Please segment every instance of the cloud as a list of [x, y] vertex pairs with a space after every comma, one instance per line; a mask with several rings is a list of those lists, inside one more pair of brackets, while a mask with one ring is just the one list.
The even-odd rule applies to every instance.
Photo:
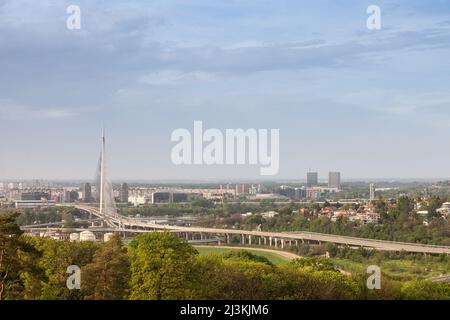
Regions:
[[[0, 30], [4, 36], [0, 40], [0, 67], [9, 64], [19, 69], [19, 74], [23, 74], [31, 68], [35, 73], [43, 76], [42, 81], [48, 78], [46, 67], [50, 64], [64, 77], [71, 79], [83, 79], [87, 73], [94, 73], [105, 81], [111, 81], [112, 75], [142, 80], [148, 77], [149, 83], [154, 84], [161, 81], [152, 78], [152, 74], [160, 73], [163, 78], [179, 79], [179, 76], [169, 73], [190, 74], [197, 74], [196, 79], [206, 74], [221, 73], [244, 74], [272, 70], [302, 70], [310, 68], [332, 68], [352, 66], [358, 63], [367, 61], [367, 55], [380, 55], [401, 50], [418, 50], [438, 48], [449, 48], [449, 29], [437, 24], [434, 28], [396, 32], [392, 30], [385, 30], [377, 34], [368, 32], [351, 40], [336, 42], [317, 39], [276, 43], [256, 40], [238, 41], [233, 45], [216, 45], [188, 46], [175, 42], [158, 41], [156, 35], [161, 28], [168, 29], [169, 25], [164, 16], [154, 14], [137, 6], [116, 5], [106, 10], [100, 10], [99, 3], [95, 5], [83, 4], [83, 28], [78, 32], [70, 32], [56, 19], [40, 20], [26, 28], [9, 28], [4, 25]], [[47, 20], [55, 21], [50, 26], [40, 25]], [[42, 15], [56, 12], [42, 9]], [[19, 17], [19, 10], [11, 17]], [[119, 8], [125, 12], [119, 15]], [[64, 17], [64, 11], [59, 15]]]
[[63, 109], [42, 109], [21, 104], [9, 99], [0, 99], [0, 119], [12, 121], [19, 121], [39, 119], [65, 119], [70, 118], [76, 116], [76, 113]]
[[164, 70], [160, 71], [157, 71], [140, 77], [139, 81], [144, 84], [151, 85], [173, 85], [190, 83], [200, 81], [208, 81], [213, 79], [215, 77], [211, 74], [206, 72], [182, 72], [174, 70]]
[[75, 113], [70, 111], [64, 110], [59, 110], [55, 109], [53, 110], [48, 110], [43, 112], [43, 116], [46, 118], [53, 119], [61, 119], [70, 118], [76, 115]]
[[450, 125], [449, 121], [450, 117], [450, 95], [441, 92], [429, 93], [411, 93], [393, 89], [389, 90], [379, 89], [373, 89], [342, 94], [337, 97], [333, 98], [333, 102], [343, 105], [353, 106], [366, 114], [370, 113], [375, 114], [384, 115], [390, 118], [412, 121], [423, 125], [426, 124], [433, 127], [440, 123], [444, 123], [448, 128]]

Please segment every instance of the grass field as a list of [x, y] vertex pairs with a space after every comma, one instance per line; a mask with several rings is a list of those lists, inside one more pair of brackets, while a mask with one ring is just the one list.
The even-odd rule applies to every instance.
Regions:
[[[390, 277], [400, 280], [408, 280], [416, 278], [424, 278], [442, 275], [445, 274], [450, 274], [450, 265], [446, 262], [438, 262], [425, 259], [421, 260], [392, 259], [379, 261], [366, 260], [362, 262], [358, 262], [347, 259], [334, 258], [333, 260], [334, 264], [342, 270], [354, 274], [365, 274], [368, 266], [371, 265], [376, 265], [380, 266], [382, 272]], [[278, 253], [261, 251], [251, 248], [246, 248], [244, 249], [256, 255], [263, 256], [270, 260], [273, 264], [278, 265], [285, 264], [291, 260], [287, 257], [283, 256], [283, 252]], [[237, 248], [203, 247], [194, 246], [201, 255], [212, 254], [223, 254], [231, 251], [232, 250], [242, 250], [243, 248], [235, 247]]]
[[[267, 252], [256, 250], [249, 248], [247, 248], [243, 249], [257, 255], [265, 257], [271, 261], [274, 265], [278, 265], [283, 264], [289, 262], [290, 259], [285, 257], [280, 254], [273, 253], [271, 252]], [[242, 248], [230, 248], [208, 247], [198, 247], [194, 246], [197, 251], [202, 255], [213, 254], [223, 254], [229, 252], [233, 250], [242, 250]]]

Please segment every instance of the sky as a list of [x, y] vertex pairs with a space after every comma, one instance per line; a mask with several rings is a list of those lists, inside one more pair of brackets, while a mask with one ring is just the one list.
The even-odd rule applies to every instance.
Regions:
[[[447, 145], [450, 136], [450, 6], [447, 0], [369, 0], [321, 0], [317, 1], [259, 0], [165, 0], [155, 1], [133, 0], [108, 1], [104, 0], [0, 0], [0, 179], [85, 179], [94, 177], [100, 146], [101, 127], [106, 129], [108, 175], [113, 179], [217, 179], [256, 178], [292, 179], [305, 178], [308, 169], [319, 172], [319, 178], [325, 178], [329, 171], [340, 171], [343, 178], [421, 178], [450, 176], [450, 149]], [[195, 120], [202, 120], [204, 128], [231, 129], [280, 129], [280, 162], [278, 175], [261, 178], [259, 165], [175, 165], [171, 160], [171, 151], [175, 144], [170, 139], [172, 131], [182, 127], [192, 131]], [[369, 30], [366, 25], [368, 5], [378, 5], [381, 10], [381, 30]], [[69, 30], [66, 25], [68, 5], [77, 4], [81, 10], [81, 29]]]

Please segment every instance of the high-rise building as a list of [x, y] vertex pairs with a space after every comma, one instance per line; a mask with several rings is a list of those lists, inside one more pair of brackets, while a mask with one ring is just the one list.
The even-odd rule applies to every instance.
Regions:
[[92, 198], [91, 187], [90, 183], [83, 183], [81, 186], [81, 191], [82, 201], [85, 202], [90, 202]]
[[66, 203], [72, 202], [76, 200], [78, 200], [78, 192], [77, 192], [73, 190], [65, 190], [64, 193], [64, 202], [68, 202]]
[[120, 203], [121, 202], [125, 203], [128, 202], [129, 192], [128, 188], [128, 184], [127, 183], [123, 183], [121, 186], [119, 194]]
[[375, 186], [372, 182], [369, 187], [369, 199], [371, 202], [375, 200]]
[[313, 187], [318, 185], [318, 173], [316, 172], [307, 172], [307, 187]]
[[328, 187], [333, 188], [341, 189], [341, 177], [340, 172], [329, 172]]

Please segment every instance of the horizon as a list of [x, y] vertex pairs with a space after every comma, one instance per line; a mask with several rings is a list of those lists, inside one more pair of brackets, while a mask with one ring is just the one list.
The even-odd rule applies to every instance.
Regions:
[[319, 172], [339, 171], [352, 179], [380, 179], [366, 176], [425, 179], [449, 175], [450, 150], [444, 147], [450, 134], [450, 97], [448, 93], [450, 72], [450, 8], [445, 1], [377, 1], [382, 17], [380, 30], [369, 30], [366, 25], [368, 1], [350, 1], [345, 7], [331, 0], [319, 4], [285, 0], [277, 2], [186, 2], [172, 0], [161, 3], [147, 3], [139, 0], [109, 3], [81, 0], [77, 3], [81, 9], [80, 30], [69, 30], [66, 25], [68, 0], [40, 5], [30, 0], [0, 2], [0, 31], [8, 41], [0, 41], [0, 133], [3, 138], [0, 154], [0, 176], [6, 179], [68, 179], [87, 178], [94, 175], [100, 146], [101, 127], [105, 125], [107, 134], [106, 160], [111, 180], [168, 179], [267, 179], [259, 174], [263, 165], [175, 165], [170, 156], [175, 144], [170, 137], [178, 128], [192, 132], [196, 120], [203, 121], [204, 127], [223, 131], [231, 129], [279, 130], [279, 171], [270, 180], [303, 178], [309, 168]]
[[[113, 179], [110, 181], [114, 184], [126, 182], [129, 183], [155, 184], [154, 183], [167, 184], [171, 183], [186, 184], [218, 183], [300, 183], [306, 183], [306, 178], [294, 178], [284, 179], [280, 178], [266, 179], [250, 178], [228, 179], [209, 178], [189, 179], [125, 179]], [[367, 183], [373, 182], [388, 183], [433, 183], [450, 181], [450, 177], [434, 178], [388, 178], [341, 178], [341, 183], [356, 183], [360, 182]], [[81, 183], [94, 181], [94, 179], [85, 178], [61, 179], [30, 178], [20, 179], [0, 179], [0, 183], [21, 182], [50, 182], [61, 183], [66, 182]], [[324, 178], [319, 178], [319, 184], [326, 184], [329, 180]]]
[[[281, 311], [302, 310], [308, 301], [450, 300], [450, 150], [447, 146], [450, 130], [450, 0], [268, 0], [42, 0], [0, 0], [0, 301], [69, 301], [75, 305], [90, 301], [120, 301], [122, 314], [130, 315], [137, 310], [121, 307], [127, 301], [152, 301], [146, 311], [160, 309], [169, 318], [277, 318]], [[41, 314], [62, 316], [45, 302]], [[323, 313], [315, 302], [311, 309]]]

